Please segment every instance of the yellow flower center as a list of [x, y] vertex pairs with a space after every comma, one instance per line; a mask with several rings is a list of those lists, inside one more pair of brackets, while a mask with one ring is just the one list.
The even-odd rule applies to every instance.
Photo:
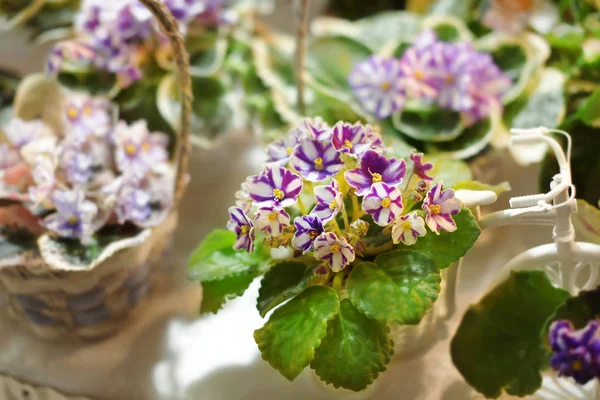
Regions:
[[381, 203], [382, 207], [387, 208], [389, 207], [391, 203], [391, 199], [388, 197], [387, 197], [383, 199]]
[[445, 83], [450, 84], [454, 82], [454, 76], [453, 76], [449, 74], [447, 76], [446, 74], [445, 80], [444, 78], [445, 82]]
[[320, 158], [315, 159], [314, 162], [315, 168], [318, 172], [319, 171], [323, 170], [324, 166], [323, 165], [323, 159], [319, 157]]
[[92, 113], [92, 108], [89, 106], [85, 106], [83, 109], [83, 114], [87, 116], [91, 115]]
[[344, 146], [350, 149], [354, 148], [353, 147], [353, 144], [348, 140], [346, 139], [344, 143]]
[[317, 231], [313, 230], [309, 232], [308, 233], [309, 238], [313, 239], [312, 240], [316, 239], [319, 234]]
[[125, 152], [129, 155], [131, 156], [136, 154], [137, 152], [137, 148], [134, 144], [130, 143], [129, 142], [126, 146], [125, 144]]
[[332, 210], [337, 208], [338, 206], [338, 205], [335, 199], [329, 204], [329, 208], [332, 209]]
[[286, 150], [286, 154], [288, 155], [292, 155], [291, 154], [293, 150], [293, 148], [292, 147], [288, 147]]
[[429, 208], [432, 214], [436, 215], [441, 213], [441, 208], [440, 206], [436, 204], [433, 204], [429, 206]]
[[340, 245], [336, 243], [334, 243], [330, 248], [330, 252], [333, 254], [335, 254], [339, 252], [340, 250]]
[[579, 360], [575, 360], [572, 364], [572, 366], [573, 370], [578, 371], [580, 371], [583, 367], [583, 365], [581, 361]]
[[412, 229], [412, 225], [408, 222], [407, 221], [403, 222], [401, 226], [404, 231], [408, 231]]
[[146, 142], [144, 142], [141, 147], [142, 151], [145, 152], [149, 151], [151, 148], [151, 147], [150, 143]]
[[391, 83], [387, 81], [385, 81], [380, 84], [380, 87], [383, 91], [387, 91], [391, 89]]
[[378, 173], [373, 173], [372, 176], [372, 182], [375, 183], [382, 182], [382, 175]]
[[248, 234], [249, 230], [250, 230], [249, 226], [245, 225], [244, 225], [240, 227], [240, 231], [241, 235], [245, 235]]
[[69, 217], [68, 222], [71, 225], [76, 225], [79, 221], [79, 220], [78, 216], [74, 215], [73, 215]]
[[67, 110], [67, 115], [69, 119], [73, 119], [77, 118], [78, 114], [78, 110], [77, 109], [73, 107], [69, 107]]
[[271, 221], [276, 221], [277, 219], [277, 214], [276, 212], [272, 212], [268, 215], [268, 219]]
[[425, 75], [422, 70], [417, 70], [414, 72], [414, 76], [416, 79], [421, 81], [424, 80], [425, 76]]
[[274, 197], [279, 200], [283, 200], [285, 196], [284, 192], [279, 189], [274, 189], [273, 192]]

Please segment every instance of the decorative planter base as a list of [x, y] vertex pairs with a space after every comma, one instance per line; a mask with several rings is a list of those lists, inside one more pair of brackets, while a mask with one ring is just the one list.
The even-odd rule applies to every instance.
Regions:
[[597, 381], [594, 380], [583, 386], [576, 383], [573, 379], [567, 378], [558, 378], [554, 372], [548, 372], [543, 377], [543, 381], [542, 388], [538, 390], [535, 394], [536, 397], [541, 400], [595, 400], [600, 399], [600, 386]]

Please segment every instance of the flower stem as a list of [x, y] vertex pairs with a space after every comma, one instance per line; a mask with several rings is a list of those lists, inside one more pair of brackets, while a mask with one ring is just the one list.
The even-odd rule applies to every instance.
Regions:
[[338, 293], [341, 293], [343, 289], [343, 282], [345, 277], [345, 273], [346, 272], [343, 271], [339, 272], [334, 276], [332, 286], [334, 290]]
[[297, 12], [296, 50], [296, 68], [295, 75], [297, 90], [297, 100], [298, 108], [301, 114], [305, 116], [305, 103], [304, 98], [305, 86], [303, 74], [304, 72], [306, 49], [306, 38], [307, 36], [311, 4], [311, 0], [296, 0]]
[[352, 222], [356, 221], [357, 220], [361, 217], [362, 217], [363, 213], [358, 202], [358, 197], [354, 195], [352, 195], [352, 205], [353, 209], [352, 218]]
[[301, 195], [299, 195], [298, 198], [298, 207], [300, 211], [303, 215], [308, 213], [305, 206], [301, 198]]
[[386, 251], [388, 251], [393, 249], [393, 243], [394, 242], [390, 241], [380, 246], [370, 247], [368, 248], [363, 251], [363, 255], [366, 256], [370, 256], [377, 255]]
[[340, 237], [344, 236], [343, 235], [339, 226], [339, 225], [335, 219], [332, 219], [331, 221], [333, 224], [334, 229], [336, 234]]
[[341, 209], [344, 221], [345, 230], [348, 232], [350, 229], [350, 224], [347, 212], [345, 206], [345, 204], [343, 204]]
[[402, 193], [402, 196], [405, 197], [410, 188], [410, 185], [412, 180], [414, 176], [414, 173], [411, 173], [408, 179], [405, 187]]

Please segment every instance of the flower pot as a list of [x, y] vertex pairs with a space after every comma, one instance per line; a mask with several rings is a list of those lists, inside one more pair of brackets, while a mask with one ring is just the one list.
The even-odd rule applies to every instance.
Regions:
[[147, 229], [132, 237], [113, 242], [105, 248], [91, 264], [75, 269], [53, 253], [52, 245], [47, 236], [42, 236], [38, 241], [43, 256], [32, 251], [17, 256], [0, 258], [0, 296], [7, 305], [12, 316], [29, 327], [37, 336], [50, 339], [64, 337], [88, 340], [103, 338], [117, 331], [124, 319], [134, 314], [140, 301], [147, 295], [157, 274], [161, 270], [170, 245], [170, 239], [177, 223], [177, 214], [173, 214], [161, 224], [153, 229]]

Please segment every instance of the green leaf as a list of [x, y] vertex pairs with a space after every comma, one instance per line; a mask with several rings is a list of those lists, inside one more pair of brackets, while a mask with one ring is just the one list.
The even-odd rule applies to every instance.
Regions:
[[392, 118], [395, 128], [407, 136], [420, 141], [437, 142], [446, 142], [454, 140], [466, 129], [462, 123], [460, 114], [453, 111], [434, 107], [429, 109], [415, 110], [404, 109], [404, 111], [395, 113]]
[[597, 319], [600, 315], [600, 287], [590, 291], [582, 291], [577, 294], [577, 296], [567, 299], [565, 303], [561, 305], [547, 321], [543, 336], [545, 342], [547, 339], [547, 333], [549, 328], [552, 323], [558, 320], [567, 320], [571, 322], [575, 329], [580, 329], [585, 327], [589, 322], [589, 321]]
[[258, 274], [258, 268], [251, 268], [243, 272], [219, 280], [202, 282], [202, 300], [200, 313], [217, 313], [226, 301], [242, 295], [247, 289]]
[[493, 191], [497, 196], [503, 193], [511, 190], [511, 185], [507, 182], [503, 182], [498, 185], [489, 185], [477, 181], [467, 180], [465, 181], [461, 181], [453, 185], [452, 188], [456, 190], [461, 190], [488, 191]]
[[403, 11], [387, 11], [360, 20], [355, 23], [358, 30], [356, 39], [370, 47], [374, 52], [378, 52], [392, 43], [407, 42], [411, 42], [421, 29], [421, 18], [415, 14]]
[[347, 98], [343, 93], [338, 92], [314, 85], [312, 85], [314, 92], [314, 97], [312, 102], [307, 105], [307, 115], [314, 115], [321, 116], [323, 120], [332, 125], [339, 121], [351, 121], [355, 122], [363, 120], [358, 111], [358, 107], [354, 104], [352, 99]]
[[517, 82], [519, 80], [527, 62], [527, 53], [523, 46], [511, 43], [506, 43], [493, 50], [491, 53], [495, 63], [503, 72], [511, 78], [513, 82]]
[[441, 280], [440, 273], [434, 262], [426, 255], [420, 252], [412, 250], [395, 250], [380, 255], [372, 262], [366, 262], [358, 264], [351, 273], [347, 282], [347, 290], [352, 303], [363, 313], [369, 317], [379, 321], [403, 324], [418, 324], [437, 298]]
[[16, 232], [13, 235], [6, 231], [5, 226], [0, 237], [0, 259], [6, 259], [19, 256], [28, 251], [37, 251], [37, 244], [35, 238], [29, 235]]
[[263, 262], [259, 249], [255, 249], [255, 253], [250, 254], [244, 251], [236, 251], [232, 247], [236, 239], [235, 233], [225, 230], [217, 229], [209, 233], [192, 254], [188, 262], [188, 277], [193, 280], [202, 282], [218, 280], [239, 274], [245, 273]]
[[424, 237], [419, 238], [415, 244], [410, 248], [425, 254], [433, 260], [439, 269], [445, 269], [465, 255], [469, 249], [473, 246], [480, 234], [481, 230], [475, 218], [470, 210], [464, 206], [460, 213], [453, 217], [457, 225], [457, 231], [451, 232], [441, 231], [439, 236], [429, 231]]
[[473, 7], [474, 1], [472, 0], [436, 0], [432, 5], [429, 11], [429, 15], [452, 15], [459, 18], [463, 20], [469, 19], [470, 12]]
[[572, 215], [573, 223], [576, 233], [577, 240], [580, 241], [595, 243], [600, 245], [600, 210], [592, 205], [581, 199], [577, 199], [578, 212]]
[[289, 380], [294, 380], [313, 359], [317, 348], [326, 334], [327, 324], [338, 313], [340, 304], [337, 295], [333, 289], [322, 286], [313, 286], [306, 289], [291, 301], [274, 311], [270, 319], [262, 328], [255, 331], [254, 337], [264, 360]]
[[498, 398], [504, 389], [508, 394], [522, 396], [534, 393], [542, 383], [540, 372], [548, 366], [548, 354], [541, 341], [541, 333], [547, 318], [570, 296], [566, 291], [553, 287], [546, 274], [541, 271], [520, 271], [511, 273], [509, 278], [490, 292], [477, 304], [470, 307], [464, 316], [451, 344], [451, 353], [454, 364], [470, 385], [488, 398]]
[[490, 144], [496, 130], [498, 129], [500, 121], [500, 112], [492, 110], [492, 114], [489, 118], [480, 120], [470, 126], [465, 128], [457, 138], [451, 141], [445, 142], [427, 142], [425, 146], [426, 152], [440, 152], [457, 159], [466, 159], [477, 155], [485, 149]]
[[368, 58], [371, 54], [371, 50], [362, 44], [347, 37], [316, 37], [310, 44], [307, 50], [307, 68], [314, 78], [326, 85], [330, 86], [348, 93], [352, 93], [348, 81], [348, 76], [356, 64]]
[[438, 155], [429, 155], [425, 157], [426, 161], [433, 163], [434, 168], [431, 171], [431, 175], [434, 176], [437, 181], [443, 180], [445, 187], [452, 187], [461, 181], [466, 181], [471, 180], [473, 176], [468, 164], [463, 161], [452, 158], [448, 156]]
[[578, 115], [586, 124], [597, 127], [600, 127], [600, 88], [597, 88], [578, 108]]
[[329, 323], [327, 327], [327, 334], [316, 351], [315, 356], [311, 363], [311, 367], [323, 381], [334, 386], [356, 391], [364, 390], [370, 384], [377, 379], [378, 375], [385, 370], [394, 352], [394, 344], [389, 335], [390, 330], [385, 323], [368, 318], [357, 310], [348, 298], [341, 302], [339, 313]]
[[272, 266], [265, 274], [261, 282], [261, 286], [257, 302], [257, 308], [263, 317], [271, 310], [285, 301], [299, 294], [307, 287], [308, 283], [313, 275], [312, 268], [308, 267], [308, 269], [306, 264], [294, 261], [283, 261]]

